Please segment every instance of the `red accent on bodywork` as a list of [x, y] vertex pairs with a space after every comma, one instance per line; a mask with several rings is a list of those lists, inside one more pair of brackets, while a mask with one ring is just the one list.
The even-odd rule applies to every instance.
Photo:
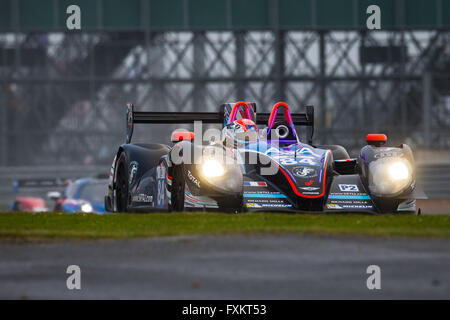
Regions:
[[284, 116], [286, 121], [288, 124], [292, 124], [292, 120], [290, 116], [290, 109], [287, 103], [283, 102], [279, 102], [275, 104], [272, 110], [269, 120], [269, 124], [271, 123], [273, 115], [276, 115], [276, 112], [274, 113], [275, 110], [278, 111], [279, 107], [284, 107], [285, 113], [284, 111]]
[[19, 203], [20, 203], [22, 211], [33, 211], [33, 209], [38, 208], [44, 208], [46, 207], [45, 202], [44, 200], [40, 198], [30, 197], [18, 197], [14, 200]]
[[387, 136], [384, 134], [367, 134], [366, 139], [367, 142], [371, 141], [372, 142], [386, 142], [387, 140]]
[[240, 124], [244, 129], [244, 132], [248, 132], [248, 126], [255, 126], [257, 128], [255, 123], [252, 120], [248, 119], [239, 119], [233, 122]]
[[283, 102], [277, 102], [272, 109], [269, 119], [268, 124], [268, 131], [269, 133], [272, 128], [275, 120], [277, 116], [278, 111], [280, 107], [283, 107], [284, 111], [284, 115], [285, 121], [289, 124], [293, 131], [295, 136], [295, 132], [291, 114], [290, 109], [287, 103]]
[[171, 141], [174, 142], [178, 142], [182, 140], [194, 140], [194, 136], [195, 136], [193, 132], [186, 132], [176, 131], [172, 133], [171, 137]]
[[[239, 107], [243, 106], [246, 110], [249, 108], [250, 108], [248, 104], [247, 103], [243, 101], [240, 101], [235, 103], [230, 114], [230, 118], [228, 119], [228, 123], [232, 123], [236, 118], [237, 112], [239, 109]], [[248, 115], [250, 115], [249, 112]]]

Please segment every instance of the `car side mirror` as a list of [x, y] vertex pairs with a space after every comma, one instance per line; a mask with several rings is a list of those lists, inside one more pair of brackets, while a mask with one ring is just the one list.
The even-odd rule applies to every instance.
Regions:
[[376, 147], [379, 147], [383, 145], [387, 142], [387, 136], [384, 134], [368, 134], [366, 137], [366, 141], [368, 145], [372, 145]]
[[47, 198], [54, 201], [58, 201], [61, 197], [61, 193], [57, 191], [51, 191], [47, 193]]

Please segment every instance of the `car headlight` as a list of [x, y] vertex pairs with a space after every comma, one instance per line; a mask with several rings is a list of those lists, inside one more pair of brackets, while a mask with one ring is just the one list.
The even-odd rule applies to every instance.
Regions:
[[390, 178], [394, 181], [404, 180], [408, 179], [410, 174], [409, 171], [408, 167], [405, 163], [398, 161], [391, 164], [390, 165], [388, 170]]
[[218, 177], [223, 175], [225, 171], [224, 167], [220, 162], [216, 160], [210, 159], [211, 160], [206, 160], [202, 165], [202, 171], [204, 176], [207, 177]]
[[81, 205], [81, 210], [82, 212], [89, 213], [93, 211], [92, 205], [88, 203], [85, 203]]
[[411, 165], [408, 160], [401, 158], [382, 158], [384, 159], [379, 159], [370, 163], [369, 168], [370, 176], [369, 181], [369, 185], [371, 192], [377, 195], [394, 195], [399, 193], [409, 186], [412, 183], [413, 173]]

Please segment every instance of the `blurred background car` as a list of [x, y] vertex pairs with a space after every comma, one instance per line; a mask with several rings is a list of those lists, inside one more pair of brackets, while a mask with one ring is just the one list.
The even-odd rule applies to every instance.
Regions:
[[10, 207], [10, 211], [27, 212], [43, 212], [48, 211], [48, 209], [45, 203], [44, 199], [35, 197], [16, 197], [14, 201], [11, 203]]
[[9, 211], [34, 212], [41, 212], [48, 211], [48, 205], [45, 200], [45, 195], [50, 188], [56, 190], [62, 190], [63, 187], [67, 185], [68, 181], [65, 179], [43, 178], [38, 178], [14, 179], [12, 183], [12, 192], [14, 197], [9, 206]]
[[69, 184], [62, 194], [56, 191], [49, 192], [47, 196], [50, 199], [55, 201], [53, 208], [53, 211], [61, 211], [71, 213], [79, 212], [90, 213], [97, 213], [101, 214], [106, 212], [104, 204], [104, 197], [107, 189], [108, 181], [107, 179], [90, 178], [81, 178]]

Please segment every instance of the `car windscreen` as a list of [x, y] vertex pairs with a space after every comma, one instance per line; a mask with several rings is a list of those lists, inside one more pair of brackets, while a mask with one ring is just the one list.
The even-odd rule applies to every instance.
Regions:
[[93, 183], [87, 183], [82, 186], [79, 194], [78, 199], [87, 200], [87, 201], [96, 202], [103, 202], [107, 187], [105, 183], [100, 183], [97, 182]]

